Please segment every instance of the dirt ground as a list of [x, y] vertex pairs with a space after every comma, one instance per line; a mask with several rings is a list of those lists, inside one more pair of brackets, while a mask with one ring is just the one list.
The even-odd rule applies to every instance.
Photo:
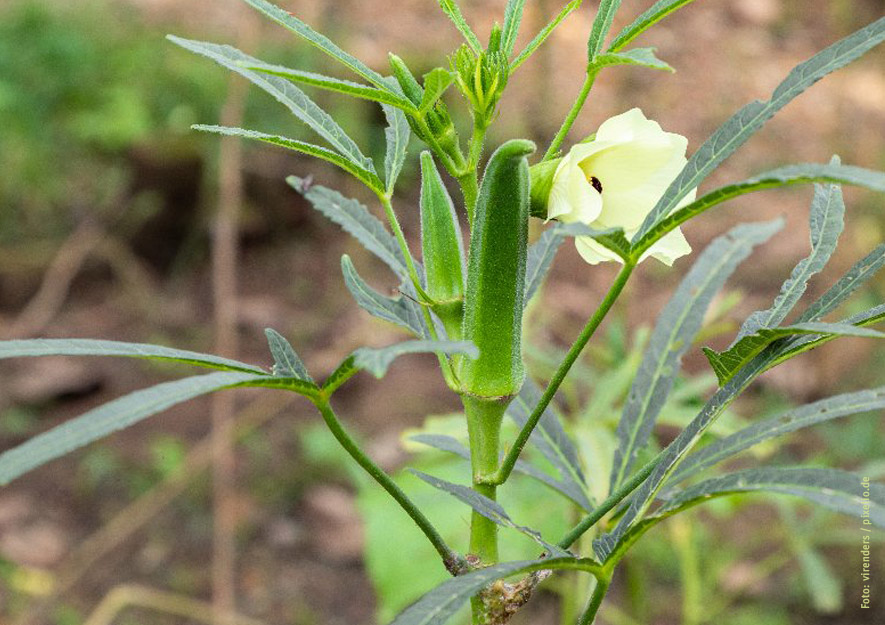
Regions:
[[[16, 588], [0, 589], [0, 623], [72, 623], [64, 615], [85, 615], [118, 583], [141, 583], [207, 599], [210, 591], [211, 522], [208, 479], [194, 472], [143, 523], [117, 516], [149, 512], [130, 505], [161, 481], [164, 456], [175, 456], [177, 446], [157, 447], [158, 437], [168, 433], [192, 450], [209, 435], [209, 400], [197, 399], [111, 437], [108, 443], [54, 462], [0, 490], [0, 557], [25, 571]], [[363, 569], [359, 518], [344, 471], [330, 479], [305, 470], [297, 432], [318, 420], [310, 404], [297, 399], [285, 405], [254, 392], [237, 392], [237, 406], [264, 422], [238, 452], [238, 594], [240, 611], [268, 623], [351, 625], [373, 622], [374, 594]], [[637, 44], [658, 47], [658, 55], [679, 70], [675, 75], [615, 67], [602, 75], [571, 136], [578, 141], [608, 117], [638, 105], [665, 129], [688, 136], [691, 151], [735, 110], [754, 98], [766, 98], [792, 66], [885, 12], [882, 0], [703, 0], [653, 28]], [[351, 182], [312, 162], [249, 146], [246, 165], [248, 205], [239, 278], [238, 325], [242, 361], [270, 365], [263, 329], [270, 326], [285, 334], [319, 378], [356, 346], [392, 343], [400, 334], [353, 306], [340, 278], [339, 259], [345, 252], [379, 290], [396, 287], [384, 268], [283, 184], [285, 174], [314, 172], [319, 183], [359, 195]], [[211, 266], [205, 258], [173, 273], [158, 268], [110, 232], [94, 240], [70, 285], [41, 324], [21, 324], [55, 257], [62, 268], [77, 255], [76, 240], [58, 254], [49, 248], [31, 269], [2, 278], [17, 287], [18, 296], [0, 304], [0, 334], [3, 338], [94, 337], [162, 343], [202, 351], [213, 350]], [[877, 50], [858, 63], [825, 79], [789, 106], [706, 183], [707, 189], [790, 162], [826, 162], [836, 152], [846, 164], [885, 169], [885, 50]], [[383, 71], [390, 49], [417, 67], [431, 68], [457, 43], [456, 34], [432, 0], [300, 1], [281, 3], [310, 23], [323, 27], [350, 52]], [[34, 416], [41, 431], [131, 390], [169, 379], [178, 369], [105, 359], [5, 361], [0, 368], [0, 413], [16, 408]], [[363, 435], [372, 453], [388, 469], [407, 460], [398, 443], [401, 428], [418, 424], [427, 415], [456, 410], [459, 403], [439, 379], [432, 357], [414, 357], [395, 364], [383, 382], [359, 375], [342, 391], [337, 407], [348, 424]], [[744, 297], [730, 315], [737, 321], [767, 302], [808, 246], [807, 212], [811, 191], [805, 187], [740, 198], [684, 228], [695, 251], [735, 223], [785, 217], [785, 234], [745, 263], [729, 285]], [[523, 135], [546, 145], [581, 84], [585, 42], [596, 3], [590, 0], [553, 35], [549, 47], [518, 71], [490, 142]], [[828, 348], [767, 375], [762, 384], [799, 401], [882, 383], [882, 374], [861, 372], [881, 348], [862, 341]], [[614, 267], [589, 268], [567, 244], [560, 254], [543, 293], [542, 337], [563, 345], [576, 333], [614, 276]], [[229, 41], [233, 18], [256, 20], [231, 2], [132, 0], [147, 22], [171, 23], [182, 36]], [[815, 295], [885, 237], [882, 196], [847, 188], [847, 228], [835, 259], [809, 291]], [[672, 271], [646, 262], [617, 307], [631, 328], [651, 323], [690, 264], [681, 260]], [[502, 13], [503, 0], [463, 0], [465, 15], [480, 33]], [[405, 189], [398, 200], [404, 229], [413, 246], [418, 245], [417, 189]], [[520, 44], [563, 4], [552, 0], [529, 1]], [[614, 31], [647, 7], [651, 0], [624, 0]], [[255, 21], [260, 38], [285, 39], [282, 29]], [[30, 434], [0, 433], [0, 448], [13, 447]], [[706, 362], [696, 349], [685, 364], [689, 371], [703, 371]], [[878, 302], [885, 293], [885, 278], [869, 287]], [[554, 622], [542, 600], [537, 623]], [[151, 623], [185, 622], [157, 616]], [[25, 242], [34, 254], [41, 242]]]

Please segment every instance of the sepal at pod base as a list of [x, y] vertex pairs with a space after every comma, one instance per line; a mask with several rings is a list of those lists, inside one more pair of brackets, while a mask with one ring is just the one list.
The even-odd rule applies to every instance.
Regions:
[[477, 203], [469, 252], [463, 338], [474, 343], [481, 352], [476, 360], [462, 359], [460, 375], [463, 390], [470, 395], [488, 398], [513, 396], [518, 393], [525, 376], [521, 350], [521, 333], [527, 249], [530, 183], [527, 156], [535, 151], [535, 143], [525, 140], [511, 140], [499, 147], [491, 157], [484, 174]]
[[449, 340], [461, 340], [464, 297], [464, 250], [460, 228], [453, 203], [444, 185], [429, 151], [421, 153], [421, 185], [420, 206], [422, 247], [427, 293], [433, 301], [431, 307], [443, 323]]

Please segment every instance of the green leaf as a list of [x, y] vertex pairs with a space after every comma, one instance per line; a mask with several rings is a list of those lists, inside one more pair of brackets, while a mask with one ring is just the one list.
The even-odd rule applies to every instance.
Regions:
[[637, 236], [642, 237], [654, 227], [658, 221], [668, 215], [689, 192], [694, 189], [722, 162], [731, 155], [783, 107], [821, 78], [855, 60], [885, 40], [885, 18], [881, 18], [825, 49], [793, 69], [785, 79], [775, 90], [768, 102], [755, 101], [742, 108], [714, 133], [691, 158], [644, 221]]
[[620, 31], [609, 47], [609, 51], [614, 52], [622, 49], [647, 29], [681, 7], [690, 3], [694, 0], [658, 0], [654, 5], [644, 12], [629, 25]]
[[431, 353], [451, 355], [458, 354], [466, 355], [470, 358], [476, 358], [479, 352], [472, 343], [464, 341], [444, 341], [414, 340], [394, 344], [383, 348], [359, 348], [353, 352], [353, 366], [367, 371], [378, 378], [384, 377], [392, 361], [401, 355], [421, 353]]
[[579, 223], [571, 223], [567, 224], [557, 224], [556, 231], [562, 235], [566, 236], [577, 237], [584, 236], [592, 238], [598, 243], [602, 245], [616, 254], [623, 260], [629, 260], [631, 252], [631, 243], [626, 237], [622, 228], [618, 227], [608, 228], [601, 230], [595, 229], [585, 224]]
[[576, 570], [583, 571], [596, 575], [601, 573], [601, 566], [591, 559], [563, 558], [551, 559], [518, 561], [498, 564], [482, 568], [448, 580], [427, 593], [420, 599], [398, 615], [391, 625], [441, 625], [457, 612], [459, 608], [484, 587], [496, 580], [515, 575], [521, 575], [542, 570]]
[[254, 365], [212, 355], [154, 345], [90, 339], [33, 339], [25, 340], [0, 341], [0, 359], [23, 357], [48, 356], [109, 356], [128, 357], [175, 362], [220, 370], [254, 373], [267, 375], [266, 371]]
[[406, 99], [393, 93], [362, 84], [350, 81], [277, 65], [258, 62], [245, 65], [246, 69], [287, 79], [294, 82], [312, 86], [350, 96], [380, 103], [388, 104], [404, 110], [414, 110], [412, 103]]
[[789, 409], [773, 417], [755, 423], [731, 435], [716, 441], [689, 455], [671, 479], [671, 483], [676, 484], [740, 452], [764, 441], [793, 431], [837, 418], [871, 411], [885, 409], [885, 386], [875, 389], [837, 395], [806, 405]]
[[885, 333], [883, 333], [849, 324], [836, 323], [809, 322], [771, 329], [764, 328], [749, 336], [745, 336], [726, 351], [717, 352], [709, 348], [703, 350], [721, 385], [727, 382], [748, 362], [777, 340], [802, 334], [819, 335], [831, 337], [842, 336], [854, 336], [872, 338], [885, 338]]
[[250, 5], [276, 22], [307, 41], [350, 69], [380, 89], [387, 91], [391, 91], [382, 76], [348, 53], [344, 51], [324, 36], [288, 12], [264, 0], [244, 0]]
[[505, 10], [504, 24], [502, 30], [502, 52], [509, 58], [514, 49], [524, 10], [525, 0], [508, 0]]
[[528, 248], [524, 302], [526, 306], [542, 284], [560, 246], [564, 236], [553, 227], [544, 231], [538, 240]]
[[[587, 511], [594, 507], [589, 496], [585, 477], [583, 473], [576, 448], [564, 430], [559, 417], [549, 405], [545, 410], [537, 426], [532, 432], [529, 440], [560, 475], [560, 489]], [[531, 379], [526, 379], [519, 393], [513, 400], [506, 414], [521, 428], [524, 426], [535, 406], [539, 403], [541, 391]]]
[[410, 278], [403, 254], [393, 235], [389, 232], [383, 223], [371, 214], [366, 206], [353, 199], [347, 198], [335, 191], [318, 185], [306, 185], [304, 180], [291, 175], [286, 181], [307, 199], [320, 212], [358, 240], [365, 248], [385, 263], [402, 280], [408, 282]]
[[265, 332], [271, 352], [275, 362], [272, 372], [274, 376], [287, 377], [294, 377], [312, 383], [314, 383], [304, 364], [291, 345], [281, 334], [270, 328], [266, 328]]
[[885, 263], [885, 244], [881, 244], [869, 254], [859, 261], [819, 298], [798, 318], [798, 322], [816, 321], [835, 309], [843, 302], [858, 288], [877, 272]]
[[360, 167], [348, 159], [331, 150], [312, 144], [281, 136], [268, 134], [241, 128], [207, 125], [193, 125], [194, 130], [261, 141], [289, 149], [330, 162], [351, 174], [371, 189], [377, 193], [383, 193], [383, 184], [373, 172]]
[[437, 0], [444, 13], [446, 14], [471, 48], [478, 54], [482, 52], [483, 48], [476, 35], [467, 23], [462, 14], [460, 8], [455, 0]]
[[513, 61], [510, 66], [510, 72], [512, 73], [534, 53], [545, 41], [559, 25], [563, 21], [574, 11], [578, 9], [581, 5], [583, 0], [571, 0], [552, 21], [545, 26], [532, 40]]
[[798, 164], [780, 168], [755, 176], [744, 181], [725, 186], [708, 193], [691, 203], [676, 210], [668, 216], [662, 219], [644, 236], [635, 238], [633, 244], [633, 255], [640, 254], [669, 232], [689, 220], [714, 206], [741, 195], [761, 190], [811, 182], [820, 182], [855, 185], [878, 191], [885, 192], [885, 173], [849, 166], [826, 164]]
[[420, 309], [420, 304], [402, 296], [395, 298], [386, 297], [378, 293], [367, 284], [358, 274], [349, 256], [343, 255], [341, 261], [341, 265], [346, 287], [353, 296], [359, 306], [374, 316], [402, 327], [419, 337], [428, 338], [428, 333]]
[[385, 130], [386, 143], [385, 172], [386, 191], [388, 195], [392, 194], [406, 157], [406, 152], [411, 132], [410, 127], [404, 113], [399, 109], [383, 103], [382, 107], [388, 124]]
[[621, 0], [601, 0], [597, 13], [592, 26], [590, 36], [588, 42], [588, 61], [593, 64], [602, 50], [606, 36], [611, 28], [614, 16], [621, 4]]
[[448, 88], [453, 84], [454, 80], [452, 73], [445, 69], [437, 67], [424, 75], [423, 93], [419, 109], [419, 113], [424, 114], [431, 110], [436, 104]]
[[260, 64], [260, 61], [228, 45], [220, 45], [184, 39], [169, 35], [169, 40], [190, 51], [204, 56], [241, 75], [271, 95], [290, 110], [294, 115], [327, 141], [346, 158], [359, 168], [374, 173], [374, 165], [360, 150], [356, 144], [332, 117], [318, 106], [302, 91], [289, 81], [277, 77], [248, 70], [246, 66]]
[[467, 505], [484, 517], [503, 527], [511, 528], [527, 536], [536, 542], [550, 554], [554, 557], [567, 557], [572, 555], [562, 549], [545, 541], [538, 532], [529, 528], [516, 524], [497, 502], [466, 486], [452, 483], [411, 468], [409, 471], [433, 487], [448, 493]]
[[615, 65], [632, 65], [670, 72], [675, 72], [675, 69], [665, 62], [657, 58], [655, 54], [655, 48], [636, 48], [622, 52], [608, 52], [601, 54], [594, 59], [593, 64], [593, 68], [600, 68]]
[[754, 334], [762, 329], [775, 328], [784, 320], [804, 293], [810, 278], [821, 271], [833, 254], [844, 226], [844, 217], [845, 207], [840, 187], [836, 185], [821, 186], [816, 184], [810, 218], [811, 250], [810, 255], [798, 263], [782, 286], [772, 306], [766, 310], [753, 312], [742, 325], [733, 346], [741, 340]]
[[617, 429], [619, 442], [612, 466], [610, 492], [615, 491], [630, 474], [630, 470], [638, 453], [647, 443], [659, 415], [673, 387], [680, 368], [682, 357], [690, 347], [703, 322], [704, 316], [712, 300], [741, 262], [747, 258], [755, 247], [770, 239], [783, 225], [780, 220], [766, 223], [741, 225], [713, 241], [701, 255], [683, 280], [660, 315], [626, 400]]

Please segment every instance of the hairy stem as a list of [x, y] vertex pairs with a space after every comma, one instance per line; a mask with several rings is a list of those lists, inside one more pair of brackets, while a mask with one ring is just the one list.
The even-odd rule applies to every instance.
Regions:
[[598, 73], [598, 69], [589, 69], [579, 94], [576, 100], [559, 130], [550, 145], [541, 162], [549, 160], [555, 157], [576, 119], [580, 113], [586, 101]]
[[453, 574], [463, 569], [463, 558], [449, 548], [441, 536], [426, 517], [408, 497], [389, 475], [370, 459], [345, 430], [335, 414], [327, 399], [320, 397], [315, 403], [331, 433], [352, 458], [380, 485], [386, 490], [412, 519], [425, 535], [437, 551], [448, 571]]
[[597, 582], [590, 600], [584, 612], [578, 621], [578, 625], [591, 625], [595, 620], [596, 615], [606, 594], [611, 583], [611, 572], [606, 575], [601, 575], [597, 577]]
[[515, 465], [532, 432], [572, 366], [621, 293], [629, 278], [634, 268], [632, 262], [624, 265], [605, 297], [567, 353], [544, 392], [540, 400], [509, 450], [496, 474], [488, 481], [492, 484], [503, 484], [507, 480]]

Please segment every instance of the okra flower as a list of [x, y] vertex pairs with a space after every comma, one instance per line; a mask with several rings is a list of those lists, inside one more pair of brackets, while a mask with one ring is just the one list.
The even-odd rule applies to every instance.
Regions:
[[[687, 139], [680, 135], [663, 131], [658, 123], [647, 119], [639, 108], [635, 108], [607, 120], [599, 128], [594, 138], [576, 145], [559, 161], [548, 187], [546, 218], [568, 223], [580, 222], [599, 229], [622, 227], [629, 240], [635, 235], [645, 218], [686, 163]], [[692, 250], [678, 227], [664, 237], [648, 250], [643, 257], [653, 256], [668, 266]], [[610, 260], [621, 261], [617, 255], [588, 237], [577, 237], [575, 246], [583, 258], [591, 265]], [[694, 200], [695, 189], [680, 203], [680, 207]], [[540, 188], [548, 186], [541, 181]]]

